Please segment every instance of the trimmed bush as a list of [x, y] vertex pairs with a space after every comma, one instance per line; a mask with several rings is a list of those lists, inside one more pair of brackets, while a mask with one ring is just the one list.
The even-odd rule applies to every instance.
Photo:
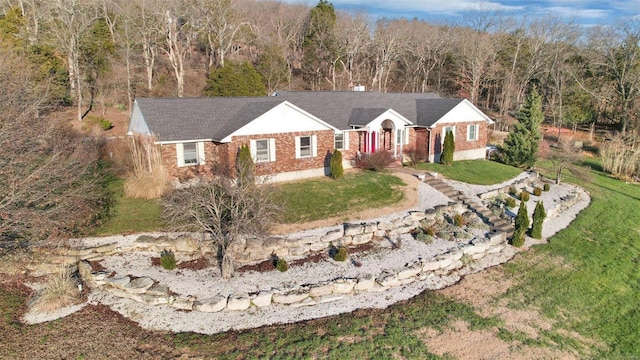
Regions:
[[238, 150], [236, 161], [236, 170], [238, 181], [242, 184], [255, 184], [255, 165], [253, 161], [249, 147], [244, 143]]
[[544, 192], [545, 191], [549, 191], [551, 186], [550, 185], [549, 183], [545, 183], [543, 187]]
[[544, 220], [546, 216], [546, 212], [543, 205], [542, 201], [538, 201], [535, 209], [533, 214], [533, 218], [531, 231], [530, 236], [536, 239], [542, 239], [542, 228]]
[[366, 154], [361, 158], [356, 161], [356, 167], [362, 169], [366, 169], [373, 170], [378, 172], [383, 170], [389, 166], [394, 160], [392, 154], [388, 151], [383, 149], [371, 154]]
[[526, 191], [522, 191], [519, 196], [520, 200], [524, 202], [529, 201], [530, 197], [530, 193]]
[[509, 197], [505, 199], [505, 203], [508, 208], [515, 208], [516, 206], [516, 200], [514, 198], [510, 197]]
[[277, 261], [276, 265], [276, 269], [281, 272], [286, 272], [288, 269], [288, 264], [286, 260], [282, 258], [279, 258]]
[[510, 186], [509, 189], [508, 193], [511, 195], [516, 196], [517, 194], [517, 188], [514, 186]]
[[161, 253], [160, 260], [160, 264], [164, 269], [169, 270], [174, 270], [176, 267], [176, 261], [174, 253], [171, 251], [163, 250]]
[[525, 241], [525, 233], [522, 231], [515, 231], [512, 237], [511, 241], [511, 245], [515, 247], [521, 247], [524, 245]]
[[333, 258], [335, 261], [339, 261], [341, 262], [346, 260], [347, 258], [347, 250], [344, 246], [340, 246], [342, 247], [339, 247]]
[[342, 155], [340, 151], [339, 150], [335, 150], [332, 155], [330, 161], [330, 168], [331, 176], [333, 179], [337, 179], [343, 177], [344, 172], [342, 160]]
[[542, 193], [542, 189], [538, 187], [535, 187], [533, 193], [536, 196], [541, 196]]

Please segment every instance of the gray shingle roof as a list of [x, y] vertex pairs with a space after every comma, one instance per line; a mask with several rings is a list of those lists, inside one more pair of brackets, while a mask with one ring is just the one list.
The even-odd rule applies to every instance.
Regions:
[[391, 93], [369, 92], [279, 92], [279, 96], [267, 97], [141, 98], [136, 100], [151, 132], [159, 136], [160, 141], [178, 141], [202, 139], [211, 139], [219, 141], [279, 104], [285, 100], [339, 129], [348, 129], [352, 126], [363, 126], [389, 109], [393, 109], [408, 120], [419, 126], [430, 126], [459, 103], [460, 99], [442, 99], [434, 93]]

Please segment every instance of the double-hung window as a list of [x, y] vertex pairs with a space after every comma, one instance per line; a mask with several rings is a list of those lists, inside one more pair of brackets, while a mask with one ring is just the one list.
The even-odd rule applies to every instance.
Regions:
[[348, 132], [343, 132], [341, 133], [335, 133], [334, 138], [334, 149], [339, 150], [348, 150], [348, 142], [349, 144]]
[[309, 158], [317, 156], [317, 135], [312, 135], [310, 136], [300, 136], [295, 138], [295, 144], [296, 158]]
[[254, 162], [257, 163], [272, 162], [276, 160], [275, 145], [275, 139], [271, 138], [272, 139], [264, 139], [250, 140], [250, 149]]
[[468, 125], [467, 128], [467, 140], [469, 141], [473, 141], [478, 139], [478, 125], [476, 124], [472, 124], [474, 125]]
[[444, 138], [445, 140], [446, 134], [451, 131], [455, 140], [455, 126], [445, 126], [443, 129], [441, 142], [444, 143]]
[[190, 142], [188, 143], [180, 143], [176, 144], [177, 158], [179, 168], [183, 166], [188, 166], [201, 165], [205, 163], [204, 142]]

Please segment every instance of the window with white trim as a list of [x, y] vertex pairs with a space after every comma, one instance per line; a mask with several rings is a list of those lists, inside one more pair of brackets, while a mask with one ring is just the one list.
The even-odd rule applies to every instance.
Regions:
[[317, 148], [316, 150], [317, 142], [317, 135], [312, 135], [310, 136], [300, 136], [295, 138], [296, 154], [296, 158], [308, 158], [317, 156]]
[[469, 141], [473, 141], [478, 140], [478, 125], [476, 124], [472, 124], [474, 125], [468, 125], [467, 128], [467, 140]]
[[444, 140], [446, 136], [447, 132], [452, 132], [455, 141], [455, 126], [445, 126], [447, 127], [443, 127], [442, 137], [441, 138], [441, 142], [444, 143]]
[[335, 133], [334, 138], [334, 149], [341, 150], [345, 149], [344, 148], [344, 133]]
[[176, 146], [178, 166], [181, 167], [186, 166], [190, 166], [201, 165], [205, 163], [204, 142], [191, 142], [187, 143], [177, 143]]
[[269, 139], [264, 139], [250, 140], [250, 145], [249, 145], [252, 157], [255, 163], [272, 162], [276, 160], [275, 145], [275, 139], [271, 138]]
[[408, 130], [406, 129], [398, 128], [400, 129], [396, 129], [396, 145], [405, 144], [405, 145], [408, 144]]

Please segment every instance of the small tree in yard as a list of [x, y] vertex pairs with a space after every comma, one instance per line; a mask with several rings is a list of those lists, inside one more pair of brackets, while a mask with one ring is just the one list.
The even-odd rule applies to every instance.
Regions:
[[582, 149], [571, 144], [571, 139], [563, 139], [555, 143], [549, 144], [548, 150], [545, 150], [543, 157], [551, 161], [556, 177], [555, 184], [560, 184], [563, 170], [567, 168], [572, 169], [571, 166], [578, 163], [582, 160]]
[[339, 150], [335, 150], [332, 155], [330, 161], [330, 168], [331, 176], [333, 179], [337, 179], [343, 177], [344, 171], [342, 161], [342, 155], [340, 151]]
[[530, 93], [525, 103], [517, 116], [519, 122], [513, 125], [513, 129], [505, 140], [503, 145], [500, 149], [500, 161], [506, 164], [517, 167], [529, 168], [533, 167], [538, 157], [539, 144], [542, 138], [540, 131], [540, 125], [544, 119], [542, 108], [542, 101], [540, 96], [534, 87]]
[[538, 239], [542, 239], [542, 228], [543, 224], [546, 214], [542, 201], [538, 201], [533, 214], [533, 218], [531, 232], [530, 234], [532, 238]]
[[213, 180], [205, 181], [190, 187], [174, 190], [166, 194], [163, 199], [163, 216], [172, 228], [179, 231], [203, 231], [211, 236], [212, 241], [219, 247], [221, 258], [221, 270], [223, 278], [230, 278], [234, 270], [233, 260], [228, 251], [229, 247], [243, 236], [257, 236], [264, 235], [267, 231], [270, 223], [277, 215], [279, 209], [270, 196], [271, 190], [267, 185], [258, 186], [249, 182], [235, 182], [228, 178], [220, 177]]
[[447, 131], [444, 141], [443, 149], [440, 160], [442, 164], [447, 165], [453, 165], [453, 158], [455, 150], [455, 142], [453, 132]]
[[521, 200], [519, 210], [515, 219], [515, 228], [514, 233], [512, 239], [512, 245], [516, 247], [520, 247], [524, 245], [525, 235], [528, 229], [529, 225], [529, 219], [527, 211], [526, 203]]

